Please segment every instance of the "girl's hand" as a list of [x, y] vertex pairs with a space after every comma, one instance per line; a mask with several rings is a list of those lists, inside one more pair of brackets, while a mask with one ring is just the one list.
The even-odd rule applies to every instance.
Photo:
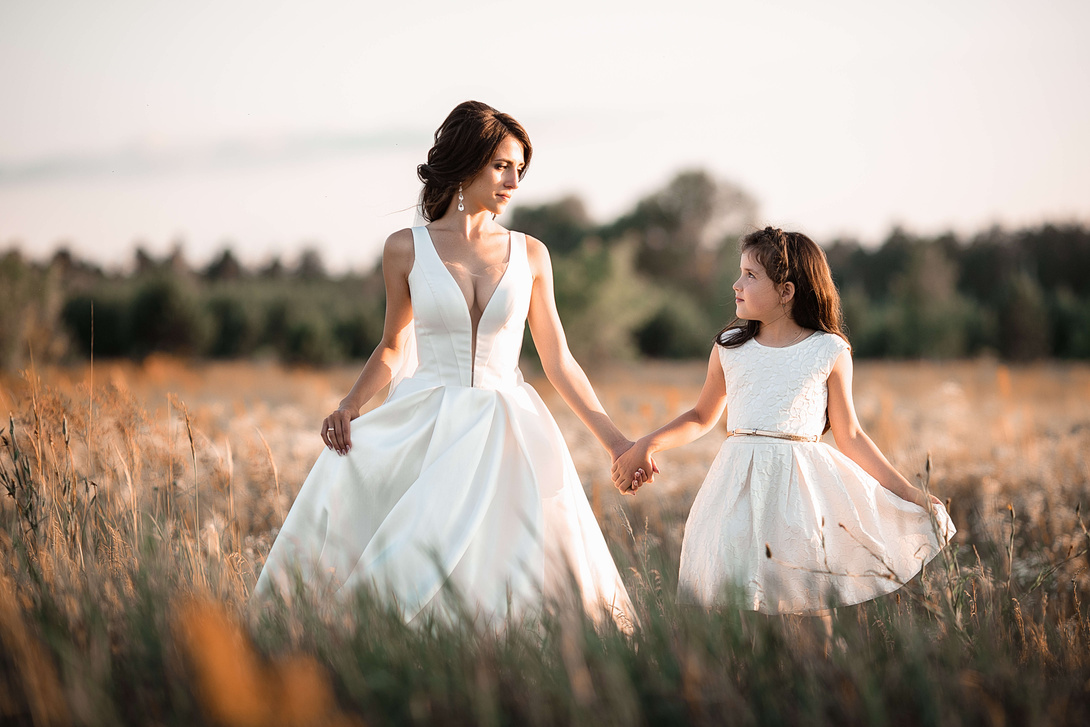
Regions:
[[634, 442], [625, 438], [610, 447], [610, 451], [611, 465], [615, 465], [618, 459], [627, 452], [634, 446]]
[[943, 505], [942, 501], [934, 495], [928, 495], [918, 488], [914, 488], [909, 497], [903, 498], [925, 509], [929, 509], [929, 505], [934, 506]]
[[323, 441], [329, 449], [336, 451], [340, 455], [346, 455], [351, 449], [350, 422], [359, 416], [359, 411], [342, 405], [323, 420], [321, 435]]
[[618, 460], [629, 452], [635, 444], [630, 440], [624, 439], [611, 448], [610, 453], [612, 466], [611, 471], [611, 476], [614, 480], [614, 485], [623, 493], [629, 491], [617, 483], [616, 477], [613, 473], [617, 470], [618, 464]]
[[622, 490], [622, 493], [626, 492], [630, 494], [635, 495], [640, 486], [654, 481], [654, 474], [660, 473], [653, 457], [647, 455], [646, 459], [650, 466], [650, 470], [644, 468], [647, 465], [639, 467], [631, 474], [627, 490]]
[[621, 455], [614, 458], [611, 475], [614, 484], [622, 494], [634, 494], [642, 484], [653, 481], [654, 474], [659, 471], [646, 445], [641, 442], [637, 442]]

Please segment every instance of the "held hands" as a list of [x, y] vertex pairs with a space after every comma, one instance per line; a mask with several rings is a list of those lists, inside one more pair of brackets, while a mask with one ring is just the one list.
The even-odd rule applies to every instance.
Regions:
[[654, 474], [659, 472], [647, 446], [640, 440], [614, 459], [611, 472], [613, 483], [622, 494], [630, 494], [635, 495], [640, 486], [646, 483], [653, 482]]
[[346, 455], [351, 449], [350, 422], [359, 416], [359, 411], [351, 409], [342, 405], [323, 420], [321, 435], [323, 441], [329, 449], [336, 451], [339, 455]]

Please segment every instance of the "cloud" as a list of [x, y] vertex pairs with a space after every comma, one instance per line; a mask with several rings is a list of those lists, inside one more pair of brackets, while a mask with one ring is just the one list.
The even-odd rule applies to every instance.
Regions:
[[402, 128], [366, 134], [338, 133], [320, 133], [298, 134], [263, 140], [241, 139], [237, 138], [190, 146], [168, 146], [135, 144], [103, 153], [69, 154], [51, 156], [18, 163], [6, 163], [0, 160], [0, 185], [13, 186], [28, 183], [82, 178], [150, 175], [172, 175], [184, 172], [281, 166], [343, 156], [385, 154], [403, 148], [413, 148], [430, 143], [430, 131]]

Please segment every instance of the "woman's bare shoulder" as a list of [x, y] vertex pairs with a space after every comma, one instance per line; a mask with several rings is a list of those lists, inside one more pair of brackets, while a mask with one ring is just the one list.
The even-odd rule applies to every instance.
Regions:
[[526, 250], [527, 258], [532, 269], [535, 273], [543, 269], [547, 269], [551, 268], [551, 260], [547, 246], [544, 243], [530, 235], [525, 235], [526, 243]]
[[412, 229], [406, 228], [395, 232], [386, 239], [383, 250], [383, 266], [400, 269], [404, 269], [406, 273], [412, 267], [415, 257], [415, 249]]

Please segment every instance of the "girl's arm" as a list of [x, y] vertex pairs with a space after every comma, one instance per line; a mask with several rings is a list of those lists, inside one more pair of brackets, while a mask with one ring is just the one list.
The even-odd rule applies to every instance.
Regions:
[[718, 349], [718, 345], [714, 345], [709, 358], [706, 380], [696, 403], [693, 407], [659, 429], [639, 439], [631, 449], [614, 462], [612, 476], [614, 483], [623, 493], [640, 484], [634, 473], [641, 467], [646, 474], [653, 471], [652, 455], [657, 452], [686, 444], [704, 435], [718, 422], [724, 411], [726, 396], [725, 380]]
[[528, 317], [531, 333], [545, 373], [549, 381], [571, 409], [589, 429], [614, 460], [633, 443], [623, 435], [606, 413], [582, 369], [571, 354], [566, 341], [566, 337], [555, 306], [551, 261], [547, 248], [537, 239], [526, 235], [527, 253], [533, 277], [533, 285]]
[[368, 360], [353, 387], [340, 403], [338, 408], [323, 420], [321, 436], [327, 447], [343, 455], [351, 449], [350, 422], [358, 417], [361, 407], [391, 381], [393, 374], [402, 363], [409, 325], [412, 320], [412, 308], [407, 277], [414, 264], [414, 249], [411, 229], [396, 232], [388, 238], [384, 246], [382, 266], [386, 293], [386, 312], [382, 339]]
[[[927, 497], [923, 492], [909, 483], [890, 463], [861, 427], [855, 411], [852, 394], [853, 363], [850, 351], [845, 351], [838, 358], [828, 379], [828, 414], [831, 429], [838, 449], [874, 478], [884, 487], [903, 499], [923, 507], [927, 507]], [[939, 500], [932, 495], [931, 501], [940, 505]]]

